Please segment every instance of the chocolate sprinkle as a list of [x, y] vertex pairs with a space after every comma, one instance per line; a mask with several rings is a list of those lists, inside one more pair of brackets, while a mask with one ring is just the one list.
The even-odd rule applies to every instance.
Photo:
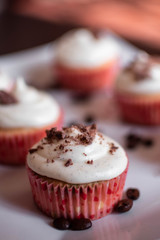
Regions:
[[57, 131], [57, 128], [51, 128], [50, 130], [46, 130], [47, 140], [56, 140], [54, 139], [58, 140], [61, 140], [65, 138], [64, 132], [62, 131]]
[[65, 164], [66, 167], [71, 166], [69, 165], [73, 165], [72, 159], [68, 159], [68, 160]]
[[88, 159], [87, 164], [93, 164], [93, 160], [89, 160]]
[[[88, 145], [92, 143], [96, 133], [96, 124], [93, 124], [89, 126], [79, 125], [80, 124], [70, 127], [66, 127], [64, 128], [60, 131], [57, 130], [57, 128], [53, 128], [50, 130], [46, 130], [46, 136], [47, 134], [46, 140], [48, 140], [48, 142], [52, 143], [54, 140], [59, 141], [63, 139], [66, 139], [64, 140], [65, 144], [63, 146], [62, 143], [59, 147], [60, 150], [63, 150], [66, 145], [66, 144], [70, 144], [72, 140], [73, 141], [78, 145], [79, 144]], [[76, 137], [72, 136], [69, 134], [73, 128], [77, 128], [80, 132]]]
[[10, 104], [14, 104], [18, 102], [16, 98], [9, 93], [8, 93], [4, 91], [0, 90], [0, 104], [9, 105]]
[[110, 144], [110, 148], [109, 152], [113, 155], [113, 153], [119, 148], [115, 146], [114, 143], [112, 143]]
[[37, 151], [39, 149], [35, 148], [33, 148], [29, 150], [30, 155], [31, 154]]
[[134, 61], [129, 64], [130, 65], [126, 67], [125, 71], [127, 71], [131, 72], [134, 76], [136, 81], [139, 81], [144, 79], [150, 77], [150, 69], [152, 65], [153, 61], [152, 62], [151, 58], [140, 59], [139, 56], [134, 60]]
[[62, 144], [60, 144], [59, 148], [60, 150], [64, 150], [64, 145]]

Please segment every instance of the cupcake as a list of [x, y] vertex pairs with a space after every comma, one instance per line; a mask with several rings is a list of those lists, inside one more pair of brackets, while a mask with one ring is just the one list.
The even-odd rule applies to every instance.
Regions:
[[115, 90], [118, 103], [123, 117], [126, 121], [138, 124], [151, 125], [160, 125], [160, 59], [150, 57], [146, 54], [139, 54], [137, 58], [127, 67], [123, 70], [118, 78]]
[[98, 132], [97, 132], [95, 124], [87, 127], [80, 125], [63, 128], [61, 132], [54, 128], [46, 131], [46, 137], [40, 141], [31, 148], [27, 157], [27, 169], [33, 195], [34, 200], [40, 209], [48, 215], [53, 217], [78, 218], [83, 218], [98, 219], [110, 213], [113, 209], [116, 203], [121, 199], [128, 168], [128, 160], [125, 152], [119, 144], [110, 138]]
[[118, 69], [118, 49], [116, 45], [111, 38], [102, 36], [97, 34], [96, 36], [90, 31], [86, 29], [80, 29], [76, 30], [72, 30], [67, 33], [57, 42], [56, 47], [55, 66], [54, 68], [57, 79], [62, 86], [67, 88], [86, 92], [104, 88], [110, 88], [112, 85], [116, 74]]
[[35, 143], [45, 136], [45, 129], [56, 126], [57, 127], [61, 127], [62, 118], [62, 114], [60, 108], [56, 102], [52, 97], [45, 93], [39, 91], [33, 88], [26, 85], [22, 78], [13, 83], [10, 79], [9, 85], [1, 84], [1, 78], [0, 81], [0, 163], [9, 164], [25, 164], [26, 156], [30, 147]]

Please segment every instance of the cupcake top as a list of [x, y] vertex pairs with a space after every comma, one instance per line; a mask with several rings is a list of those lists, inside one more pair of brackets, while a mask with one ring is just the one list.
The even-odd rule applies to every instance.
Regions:
[[125, 152], [121, 146], [116, 142], [110, 138], [96, 131], [96, 124], [86, 127], [82, 125], [73, 126], [68, 128], [63, 128], [62, 131], [57, 131], [56, 127], [45, 132], [47, 136], [35, 145], [30, 150], [27, 159], [28, 166], [35, 172], [43, 176], [73, 184], [77, 184], [94, 182], [104, 180], [108, 180], [118, 176], [126, 169], [128, 161]]
[[91, 68], [100, 66], [111, 60], [117, 58], [118, 52], [118, 48], [111, 38], [102, 36], [96, 36], [90, 31], [86, 29], [79, 29], [77, 30], [72, 30], [67, 33], [61, 37], [61, 39], [57, 42], [56, 49], [56, 62], [64, 66], [74, 68]]
[[153, 58], [150, 57], [146, 54], [139, 54], [135, 60], [127, 67], [123, 70], [118, 78], [116, 85], [116, 90], [117, 88], [118, 92], [123, 92], [137, 94], [148, 94], [146, 95], [160, 93], [160, 60]]
[[6, 74], [4, 72], [0, 72], [0, 90], [3, 90], [9, 92], [13, 86], [13, 81], [11, 81], [10, 77]]
[[[10, 90], [7, 86], [7, 82], [3, 84], [0, 83], [0, 128], [15, 128], [32, 127], [36, 128], [47, 125], [52, 123], [58, 119], [60, 113], [60, 109], [58, 105], [54, 99], [50, 96], [48, 94], [44, 93], [26, 85], [23, 79], [19, 78], [13, 83], [12, 79], [8, 83], [9, 86], [12, 82], [12, 87]], [[1, 78], [0, 81], [1, 83]]]

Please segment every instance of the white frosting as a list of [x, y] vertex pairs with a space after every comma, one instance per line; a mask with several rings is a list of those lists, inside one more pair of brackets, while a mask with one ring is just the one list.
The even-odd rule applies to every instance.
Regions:
[[91, 32], [86, 29], [81, 29], [77, 30], [74, 30], [70, 31], [63, 36], [59, 41], [57, 44], [56, 49], [56, 61], [65, 66], [71, 67], [74, 68], [90, 68], [102, 65], [113, 59], [117, 58], [118, 52], [118, 47], [113, 41], [113, 40], [108, 37], [102, 37], [102, 36], [97, 39], [95, 38]]
[[[120, 75], [117, 80], [116, 87], [116, 88], [119, 92], [123, 92], [137, 94], [153, 94], [160, 93], [160, 64], [156, 63], [153, 63], [149, 70], [149, 77], [143, 78], [145, 79], [136, 80], [136, 78], [132, 71], [122, 71]], [[142, 59], [136, 63], [138, 65], [139, 63], [139, 68], [143, 65]]]
[[8, 75], [3, 72], [0, 72], [0, 90], [6, 91], [10, 91], [13, 85], [13, 79], [11, 79]]
[[[90, 145], [76, 145], [74, 141], [72, 141], [64, 147], [64, 150], [60, 150], [59, 147], [60, 144], [65, 144], [64, 140], [60, 140], [60, 141], [53, 144], [49, 144], [41, 145], [46, 140], [42, 140], [32, 147], [35, 148], [40, 145], [43, 146], [43, 149], [38, 149], [35, 153], [28, 154], [27, 161], [29, 167], [38, 174], [69, 183], [77, 184], [86, 183], [104, 180], [108, 180], [118, 176], [125, 170], [128, 162], [128, 160], [124, 150], [118, 143], [106, 136], [100, 137], [98, 133], [97, 133], [93, 141]], [[109, 152], [111, 143], [112, 143], [119, 148], [112, 154]], [[73, 165], [66, 167], [65, 165], [68, 159], [72, 159]], [[74, 137], [80, 133], [77, 129], [73, 128], [72, 133]], [[93, 160], [93, 164], [87, 164], [87, 160]], [[59, 149], [55, 152], [54, 149]], [[69, 151], [65, 152], [66, 148]], [[50, 161], [54, 159], [54, 162]]]
[[19, 102], [15, 104], [5, 105], [1, 105], [0, 103], [0, 127], [3, 128], [10, 128], [31, 127], [39, 127], [54, 123], [58, 118], [60, 113], [60, 109], [58, 105], [54, 99], [50, 96], [48, 94], [44, 93], [26, 85], [22, 78], [18, 78], [10, 92], [18, 101]]

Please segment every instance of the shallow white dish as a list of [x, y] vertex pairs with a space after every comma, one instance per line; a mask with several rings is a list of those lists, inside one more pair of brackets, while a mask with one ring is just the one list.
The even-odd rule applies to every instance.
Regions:
[[[160, 151], [159, 147], [160, 143], [160, 127], [140, 127], [127, 124], [121, 122], [116, 106], [112, 97], [105, 92], [95, 94], [90, 101], [80, 104], [73, 103], [69, 92], [61, 91], [51, 91], [51, 92], [64, 109], [65, 117], [65, 124], [75, 121], [83, 122], [84, 118], [87, 113], [93, 114], [97, 121], [99, 129], [103, 132], [116, 140], [124, 147], [124, 136], [131, 131], [146, 136], [152, 137], [155, 142], [154, 146], [150, 148], [146, 148], [141, 146], [134, 150], [126, 151], [129, 157], [130, 163], [125, 189], [132, 187], [137, 187], [140, 191], [140, 198], [134, 202], [134, 206], [129, 212], [122, 214], [111, 214], [99, 220], [94, 221], [92, 228], [81, 232], [63, 231], [58, 231], [52, 227], [52, 219], [44, 215], [34, 204], [32, 197], [29, 183], [26, 174], [25, 167], [16, 167], [0, 166], [0, 239], [5, 240], [9, 240], [13, 239], [18, 240], [54, 240], [82, 240], [107, 240], [156, 240], [160, 239]], [[124, 58], [131, 58], [135, 51], [123, 42], [118, 40], [123, 50]], [[3, 60], [6, 63], [17, 56], [12, 55], [0, 60], [1, 64]], [[23, 57], [19, 56], [18, 61], [28, 58], [28, 52], [23, 52]], [[35, 54], [34, 49], [29, 52], [30, 57]], [[39, 50], [43, 52], [43, 46]], [[47, 48], [45, 44], [44, 49]]]

